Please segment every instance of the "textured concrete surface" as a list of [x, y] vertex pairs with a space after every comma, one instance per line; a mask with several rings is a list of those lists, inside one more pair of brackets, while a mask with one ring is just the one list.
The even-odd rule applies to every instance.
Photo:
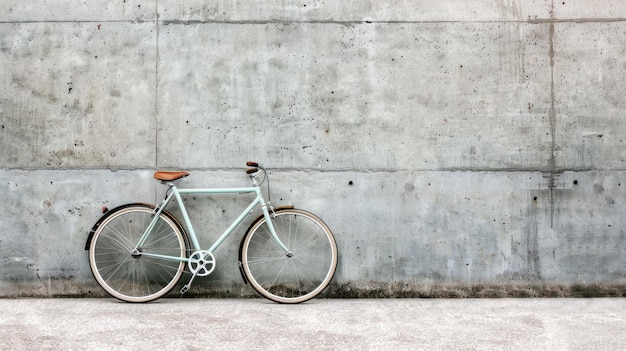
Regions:
[[270, 349], [293, 350], [607, 350], [617, 350], [626, 348], [626, 334], [624, 330], [626, 303], [623, 299], [466, 299], [316, 299], [302, 305], [288, 306], [276, 304], [259, 299], [164, 299], [148, 304], [128, 304], [109, 299], [1, 299], [0, 332], [4, 347], [14, 350], [48, 349], [133, 350], [165, 349], [172, 350], [197, 350], [209, 348], [223, 350], [265, 350]]
[[[246, 160], [256, 160], [272, 168], [273, 205], [292, 204], [320, 215], [336, 233], [341, 258], [329, 295], [340, 296], [626, 296], [625, 191], [624, 122], [625, 104], [626, 10], [620, 1], [528, 1], [344, 1], [337, 3], [314, 1], [174, 1], [166, 0], [80, 3], [64, 0], [36, 2], [10, 0], [0, 3], [0, 190], [4, 191], [0, 212], [0, 296], [102, 296], [89, 271], [84, 244], [87, 233], [105, 206], [111, 208], [131, 201], [158, 202], [165, 190], [150, 178], [155, 169], [184, 169], [193, 172], [181, 185], [192, 187], [249, 185], [241, 169]], [[195, 285], [197, 295], [248, 296], [235, 263], [241, 230], [217, 254], [218, 270]], [[221, 234], [246, 199], [188, 198], [197, 231], [207, 243]]]

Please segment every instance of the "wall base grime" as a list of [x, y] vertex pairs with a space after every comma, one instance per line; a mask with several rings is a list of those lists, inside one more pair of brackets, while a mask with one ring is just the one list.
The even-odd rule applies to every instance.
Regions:
[[575, 284], [571, 285], [551, 284], [478, 284], [474, 285], [418, 284], [373, 282], [364, 282], [355, 284], [337, 284], [327, 289], [326, 294], [330, 297], [355, 298], [514, 298], [537, 297], [626, 297], [626, 284]]
[[[570, 285], [560, 284], [487, 284], [465, 285], [441, 284], [416, 284], [377, 282], [368, 281], [356, 283], [333, 283], [318, 297], [323, 298], [586, 298], [609, 297], [626, 297], [626, 284], [574, 284]], [[197, 285], [184, 295], [184, 298], [254, 298], [259, 296], [252, 288], [241, 283], [233, 284]], [[50, 294], [38, 288], [29, 289], [23, 286], [10, 294], [0, 294], [0, 298], [43, 298], [50, 297], [93, 298], [109, 297], [98, 285], [79, 288], [74, 287], [65, 293], [58, 293]], [[182, 297], [179, 292], [180, 287], [176, 287], [166, 296], [172, 298]]]

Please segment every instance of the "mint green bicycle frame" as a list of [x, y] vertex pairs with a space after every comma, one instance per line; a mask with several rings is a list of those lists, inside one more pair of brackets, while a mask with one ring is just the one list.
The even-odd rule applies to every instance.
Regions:
[[[251, 203], [234, 221], [207, 251], [212, 254], [225, 240], [244, 219], [248, 214], [252, 212], [257, 205], [261, 205], [261, 208], [272, 237], [286, 254], [290, 255], [291, 251], [282, 243], [275, 231], [267, 205], [264, 200], [259, 186], [243, 188], [233, 188], [179, 189], [171, 183], [167, 183], [170, 187], [169, 192], [163, 201], [157, 208], [154, 214], [154, 217], [137, 244], [134, 251], [139, 249], [146, 242], [155, 226], [160, 214], [167, 206], [173, 198], [175, 198], [183, 217], [191, 244], [196, 251], [202, 250], [182, 199], [181, 195], [199, 195], [203, 194], [207, 195], [222, 194], [242, 194], [255, 193], [256, 197]], [[141, 256], [152, 257], [173, 261], [189, 262], [191, 258], [172, 256], [141, 252]]]

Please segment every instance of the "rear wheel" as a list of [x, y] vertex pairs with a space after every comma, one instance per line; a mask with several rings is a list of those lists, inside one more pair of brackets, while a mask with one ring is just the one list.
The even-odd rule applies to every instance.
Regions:
[[330, 282], [334, 274], [337, 263], [337, 247], [332, 233], [323, 221], [316, 216], [308, 212], [294, 209], [278, 210], [272, 222], [278, 236], [290, 251], [289, 255], [275, 242], [270, 233], [266, 220], [263, 216], [256, 220], [251, 226], [243, 239], [240, 253], [242, 268], [246, 278], [253, 288], [263, 296], [273, 301], [281, 303], [300, 303], [313, 298], [323, 291]]
[[186, 258], [187, 236], [175, 218], [165, 211], [161, 213], [147, 241], [135, 251], [136, 245], [153, 218], [154, 206], [143, 204], [132, 204], [123, 206], [113, 210], [103, 217], [94, 234], [89, 247], [89, 261], [93, 275], [101, 287], [112, 296], [127, 302], [147, 302], [163, 296], [173, 288], [181, 277], [185, 268], [185, 262], [145, 256], [147, 253]]

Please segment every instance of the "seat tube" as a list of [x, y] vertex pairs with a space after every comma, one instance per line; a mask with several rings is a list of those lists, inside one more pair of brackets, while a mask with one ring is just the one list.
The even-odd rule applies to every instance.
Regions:
[[178, 189], [174, 188], [173, 191], [173, 195], [175, 198], [180, 211], [183, 217], [189, 235], [188, 236], [192, 244], [196, 250], [200, 250], [200, 244], [198, 241], [195, 231], [192, 226], [191, 221], [185, 206]]

